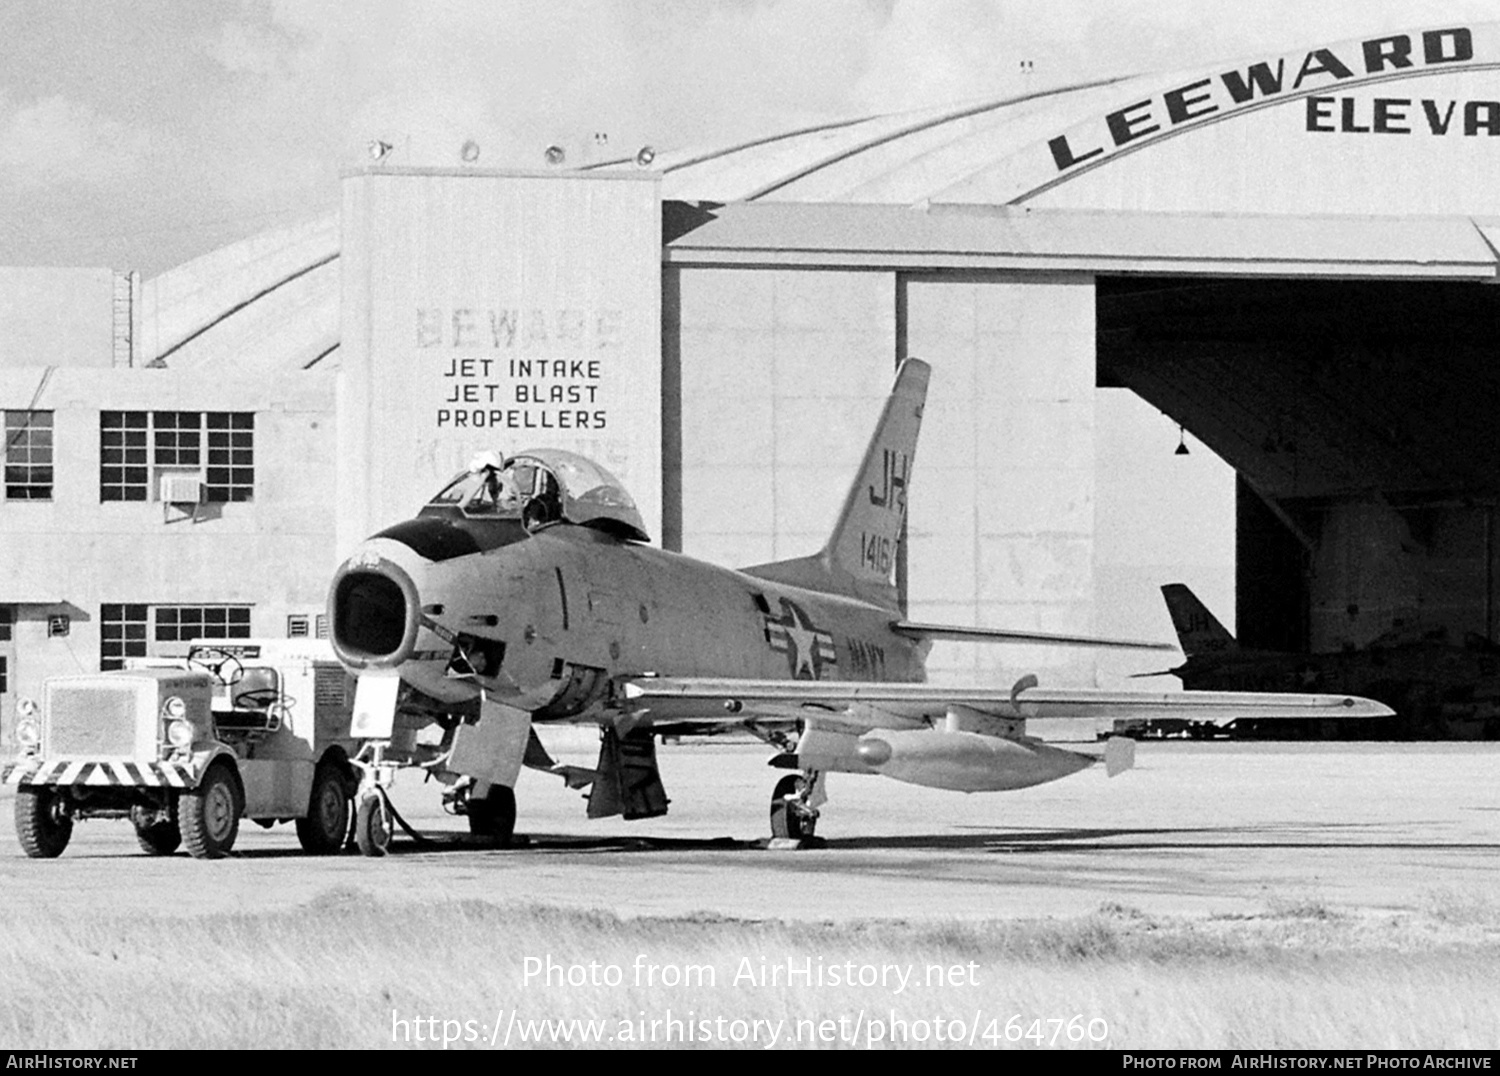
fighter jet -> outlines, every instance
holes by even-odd
[[[1187,690],[1347,691],[1367,695],[1395,709],[1393,719],[1345,726],[1305,721],[1262,723],[1248,716],[1231,724],[1230,735],[1259,738],[1336,738],[1351,734],[1368,739],[1479,739],[1500,736],[1500,648],[1482,636],[1470,635],[1461,646],[1450,643],[1445,629],[1394,629],[1360,648],[1309,654],[1244,648],[1185,583],[1171,583],[1161,588],[1186,661],[1174,668],[1144,675],[1175,675]]]
[[[914,622],[904,617],[893,576],[931,367],[910,358],[903,363],[832,532],[817,554],[735,570],[652,547],[633,500],[608,471],[582,456],[556,449],[480,456],[412,518],[370,537],[335,573],[328,601],[333,647],[357,680],[352,723],[364,776],[356,813],[355,839],[368,855],[385,852],[393,819],[385,789],[399,766],[421,767],[450,785],[446,795],[474,832],[508,842],[515,820],[514,784],[523,765],[557,774],[588,793],[588,815],[647,818],[668,810],[655,756],[655,738],[745,730],[770,745],[771,765],[788,770],[770,796],[772,838],[799,842],[812,836],[826,797],[826,773],[851,772],[963,792],[1018,789],[1061,778],[1101,761],[1096,754],[1054,746],[1026,733],[1027,719],[1237,715],[1374,717],[1389,712],[1381,705],[1347,696],[1045,689],[1029,674],[1006,686],[955,688],[925,683],[924,660],[934,640],[1169,647],[1161,644]],[[558,765],[544,749],[536,729],[558,722],[597,724],[602,746],[594,769]],[[1102,755],[1111,776],[1130,766],[1132,742],[1111,738]]]

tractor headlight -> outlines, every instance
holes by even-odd
[[[18,700],[17,705],[18,718],[34,718],[38,711],[38,707],[34,700],[23,697]]]
[[[163,717],[169,720],[180,720],[186,715],[186,706],[184,700],[177,696],[171,696],[164,701],[162,709]]]
[[[191,722],[177,718],[169,721],[167,725],[167,740],[174,747],[180,749],[186,749],[192,746],[195,734]]]

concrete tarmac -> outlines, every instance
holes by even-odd
[[[1099,768],[1027,791],[966,795],[835,773],[819,828],[822,847],[786,851],[766,849],[768,799],[779,772],[766,767],[767,749],[755,743],[663,744],[658,755],[672,807],[667,817],[639,822],[586,820],[581,794],[549,776],[527,771],[518,785],[520,849],[475,848],[462,820],[441,813],[437,788],[408,773],[399,778],[394,802],[407,820],[434,843],[420,844],[398,833],[386,858],[305,856],[288,824],[265,830],[245,822],[233,857],[215,862],[143,856],[126,821],[91,821],[77,826],[70,846],[58,861],[29,861],[0,822],[0,890],[10,911],[26,916],[86,916],[93,910],[187,913],[288,907],[340,886],[395,900],[456,898],[610,909],[625,916],[706,913],[739,918],[825,920],[872,917],[912,920],[1071,917],[1117,903],[1156,916],[1256,915],[1283,902],[1316,902],[1346,915],[1422,911],[1454,900],[1491,902],[1500,861],[1500,744],[1282,744],[1151,742],[1140,745],[1137,769],[1111,780]],[[590,765],[595,736],[589,729],[543,737],[563,760]]]

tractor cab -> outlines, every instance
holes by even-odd
[[[247,656],[244,648],[210,643],[197,643],[190,648],[186,660],[188,667],[206,671],[212,678],[210,702],[214,725],[222,739],[231,740],[242,738],[259,739],[280,730],[287,710],[280,671],[272,665],[259,663]]]

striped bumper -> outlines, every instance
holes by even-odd
[[[24,760],[5,764],[0,770],[0,784],[15,785],[79,785],[101,787],[141,787],[188,789],[196,786],[196,779],[190,766],[173,763],[159,762],[142,763],[131,761],[55,761]]]

